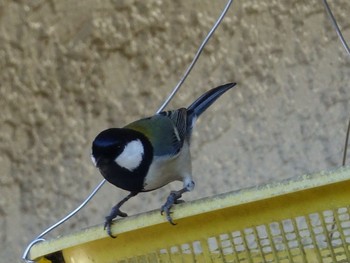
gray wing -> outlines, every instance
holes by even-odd
[[[154,156],[172,156],[177,154],[181,149],[186,138],[187,128],[186,122],[187,120],[187,110],[184,108],[180,108],[182,109],[171,111],[165,111],[148,118],[145,118],[134,122],[124,127],[126,128],[133,129],[138,131],[144,134],[150,141],[154,148]]]

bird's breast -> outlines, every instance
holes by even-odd
[[[176,181],[183,181],[187,177],[191,177],[192,170],[191,165],[191,157],[188,144],[186,142],[181,150],[177,155],[173,156],[165,156],[159,157],[155,156],[146,176],[144,182],[144,191],[148,191],[157,189],[162,187],[171,182]]]

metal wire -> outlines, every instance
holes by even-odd
[[[326,0],[323,0],[324,5],[328,15],[335,29],[342,44],[349,56],[350,56],[350,50],[348,45],[342,34],[342,33],[338,26],[335,18]],[[342,164],[344,167],[346,163],[347,149],[349,139],[350,125],[350,121],[349,119],[348,127],[346,135],[344,152],[343,153],[343,159]]]
[[[172,92],[161,106],[156,113],[158,113],[162,111],[172,99],[186,79],[197,61],[205,46],[219,25],[226,14],[229,8],[233,1],[234,0],[228,0],[228,1],[224,9],[212,28],[207,35],[200,46],[191,63],[178,83],[174,88]],[[53,225],[48,228],[36,237],[26,248],[21,258],[27,263],[34,263],[34,261],[28,259],[29,252],[33,245],[39,242],[46,241],[42,237],[48,233],[68,220],[81,210],[94,196],[104,184],[106,181],[104,178],[96,187],[88,197],[74,210],[66,216]]]
[[[226,5],[218,19],[203,41],[193,59],[191,63],[185,72],[183,76],[174,88],[170,95],[168,97],[158,110],[157,113],[161,112],[167,105],[177,92],[188,76],[203,50],[208,41],[219,25],[226,14],[230,6],[233,2],[233,0],[229,0]]]
[[[350,50],[345,39],[344,38],[340,29],[332,12],[326,0],[323,0],[323,3],[325,7],[326,11],[337,34],[345,50],[350,57]],[[343,157],[342,166],[345,166],[346,162],[347,150],[349,137],[350,125],[350,119],[349,121],[348,128],[347,130],[345,142],[345,145],[343,153]],[[335,229],[336,225],[335,218],[333,218],[333,223],[331,227],[332,231]],[[330,239],[334,238],[333,237],[333,232],[331,232],[330,235]]]
[[[349,141],[350,125],[350,119],[349,119],[347,131],[346,135],[345,144],[343,156],[343,159],[342,166],[345,166],[346,164],[347,150]]]
[[[32,246],[37,243],[45,240],[46,239],[42,238],[43,236],[50,232],[57,227],[65,222],[72,217],[82,209],[94,196],[97,192],[103,185],[106,181],[104,178],[95,188],[87,198],[74,210],[66,216],[45,230],[40,234],[28,245],[23,254],[22,258],[25,262],[29,263],[33,263],[35,261],[28,260],[27,257]]]
[[[323,0],[323,3],[325,7],[327,13],[335,29],[340,40],[348,55],[350,56],[350,50],[348,45],[342,34],[341,30],[339,28],[335,18],[326,0]],[[347,149],[349,139],[350,125],[350,121],[349,119],[348,127],[346,135],[344,152],[343,153],[343,157],[342,166],[345,166],[346,163]]]
[[[349,56],[350,56],[350,50],[348,45],[347,44],[346,40],[344,38],[340,29],[332,12],[326,0],[323,0],[323,3],[325,7],[327,13],[335,29],[342,44]]]
[[[350,49],[346,41],[343,36],[341,31],[331,10],[326,0],[323,0],[323,3],[325,7],[327,13],[333,25],[342,44],[348,55],[350,56]],[[346,163],[347,149],[349,139],[350,125],[350,120],[349,120],[347,132],[345,142],[345,146],[343,154],[343,160],[342,164],[344,167]]]

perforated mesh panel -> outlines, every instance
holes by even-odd
[[[328,210],[307,215],[269,223],[270,224],[254,226],[238,230],[232,228],[232,232],[224,233],[201,240],[193,240],[192,242],[181,244],[175,244],[171,247],[161,248],[153,253],[125,260],[119,261],[120,263],[139,262],[241,262],[253,263],[276,262],[349,262],[350,258],[350,224],[349,207],[343,207],[335,210]]]

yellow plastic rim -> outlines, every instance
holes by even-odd
[[[173,218],[177,225],[172,227],[158,211],[153,211],[118,220],[113,224],[112,233],[118,237],[114,239],[108,237],[101,224],[66,236],[36,244],[30,251],[30,258],[40,262],[60,262],[57,258],[66,262],[206,262],[264,262],[269,260],[275,262],[318,262],[326,259],[335,262],[349,258],[350,234],[349,208],[350,202],[350,169],[343,168],[336,171],[303,176],[280,182],[258,186],[178,205],[173,210]]]

